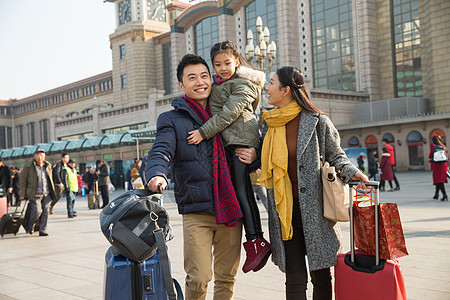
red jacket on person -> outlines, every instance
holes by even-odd
[[[393,146],[389,144],[386,144],[384,147],[387,149],[390,155],[390,163],[391,165],[395,165],[395,154]]]
[[[429,158],[431,163],[431,167],[433,179],[433,184],[435,185],[438,183],[447,183],[447,176],[448,162],[442,163],[436,163],[432,162],[433,152],[434,152],[435,144],[431,143],[430,147],[430,151]],[[447,152],[447,156],[448,158],[448,154]]]
[[[389,180],[387,181],[393,180],[393,173],[391,164],[390,155],[389,153],[383,153],[381,157],[380,166],[380,168],[382,172],[380,176],[381,179],[384,180]]]

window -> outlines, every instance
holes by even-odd
[[[36,143],[35,134],[35,123],[33,122],[27,124],[28,136],[28,144],[30,145],[34,145]]]
[[[130,130],[138,130],[146,128],[149,125],[146,123],[141,123],[137,124],[119,127],[103,130],[103,133],[108,134],[117,134]]]
[[[40,141],[41,143],[45,143],[49,142],[48,130],[48,126],[49,122],[48,119],[44,119],[39,121],[40,133]]]
[[[409,156],[409,162],[410,166],[423,166],[424,164],[424,149],[423,138],[421,134],[417,131],[411,131],[407,136],[406,140],[408,144]]]
[[[19,147],[24,145],[24,138],[23,129],[23,125],[18,125],[16,128],[16,136],[17,138],[16,142],[16,146]]]
[[[311,10],[312,41],[314,78],[314,87],[333,90],[356,91],[356,83],[353,34],[351,4],[351,0],[315,0]]]
[[[4,126],[0,126],[0,149],[4,149],[7,148],[5,131],[6,127]]]
[[[204,19],[197,23],[194,28],[195,36],[195,48],[196,54],[204,58],[208,64],[211,72],[213,70],[211,61],[210,60],[210,50],[213,45],[219,41],[219,37],[218,16],[213,16]]]
[[[262,20],[264,27],[268,27],[270,34],[270,42],[274,41],[279,50],[278,36],[277,4],[277,0],[258,0],[250,3],[245,7],[246,25],[246,30],[252,30],[254,37],[254,46],[257,46],[255,41],[259,36],[256,31],[256,20],[259,15]],[[278,53],[274,62],[270,69],[265,73],[268,74],[275,71],[279,66],[279,55]],[[241,54],[245,56],[245,52]],[[245,51],[245,47],[244,49],[241,51]],[[278,49],[277,52],[280,53]],[[266,60],[267,63],[267,57]]]
[[[164,86],[165,94],[171,94],[172,92],[172,66],[171,59],[172,55],[171,50],[171,44],[170,42],[162,45],[163,61],[163,74]]]
[[[125,74],[123,75],[121,75],[121,88],[123,89],[127,88],[127,75]]]
[[[125,59],[126,57],[126,52],[125,45],[121,45],[119,46],[120,54],[120,59]]]
[[[394,79],[394,89],[397,97],[423,96],[423,92],[420,51],[421,53],[420,28],[420,23],[418,11],[418,0],[392,0],[392,18],[393,30],[392,41],[395,51],[394,62],[395,60],[394,68],[395,72]]]

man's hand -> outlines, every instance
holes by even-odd
[[[13,189],[14,188],[8,188],[8,193],[12,193]]]
[[[200,143],[203,139],[203,138],[200,133],[199,130],[195,130],[187,133],[189,134],[189,135],[187,139],[189,145],[190,144],[194,144],[196,145]]]
[[[158,187],[159,186],[161,186],[162,191],[163,189],[164,191],[167,186],[167,184],[166,179],[160,176],[155,176],[149,181],[148,186],[151,191],[155,192],[159,192]]]
[[[357,181],[363,181],[368,183],[369,182],[369,178],[363,173],[361,171],[357,171],[351,179]],[[364,183],[360,182],[357,186],[357,189],[367,189],[366,185]]]
[[[64,185],[63,183],[60,183],[59,186],[61,189],[65,186]]]
[[[257,158],[256,150],[254,147],[251,147],[247,148],[236,148],[235,153],[236,155],[242,163],[249,164],[253,163]]]

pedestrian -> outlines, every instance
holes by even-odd
[[[357,158],[358,169],[359,168],[363,173],[364,171],[364,157],[363,155],[359,155]]]
[[[103,204],[100,208],[104,208],[109,202],[109,191],[108,186],[110,182],[111,184],[110,175],[110,168],[108,164],[101,160],[96,160],[97,169],[96,173],[98,177],[98,183],[102,198]]]
[[[25,198],[29,200],[28,208],[29,212],[29,218],[26,223],[29,227],[25,229],[27,233],[32,234],[35,222],[39,219],[39,236],[48,236],[47,229],[47,223],[50,204],[52,200],[56,198],[54,187],[51,164],[45,160],[45,151],[39,147],[34,155],[32,160],[28,162],[24,165],[20,182],[20,192],[21,200],[25,199]]]
[[[181,60],[177,68],[177,76],[180,88],[185,92],[184,97],[178,97],[171,102],[174,109],[160,114],[157,121],[157,132],[154,144],[148,156],[145,173],[146,183],[151,191],[158,192],[158,185],[165,189],[168,183],[167,176],[169,165],[173,165],[172,176],[175,183],[175,198],[183,223],[184,268],[186,272],[185,288],[186,300],[205,299],[208,285],[214,271],[214,299],[233,299],[235,279],[238,268],[241,249],[242,225],[242,214],[233,187],[220,134],[197,145],[188,144],[186,137],[188,133],[201,126],[211,115],[208,108],[208,100],[211,90],[211,80],[208,65],[201,57],[188,53]]]
[[[92,166],[89,166],[85,175],[87,187],[86,195],[87,194],[94,190],[94,185],[97,180],[98,182],[98,177],[94,170]]]
[[[377,180],[376,179],[376,175],[378,172],[378,167],[377,158],[376,160],[377,155],[376,151],[373,151],[369,150],[368,155],[368,165],[369,179]]]
[[[7,197],[8,205],[11,206],[13,205],[12,198],[12,190],[13,192],[12,185],[12,181],[10,169],[8,166],[4,165],[3,159],[0,156],[0,186],[2,190],[3,195],[0,195],[0,197]]]
[[[12,193],[14,197],[14,205],[16,206],[20,206],[21,204],[19,191],[20,173],[20,169],[16,167],[15,166],[12,170],[12,185],[13,191]]]
[[[430,147],[430,152],[429,156],[431,164],[432,173],[433,179],[433,183],[435,186],[435,194],[432,199],[439,199],[439,191],[441,191],[442,195],[441,201],[448,201],[448,199],[445,188],[444,183],[447,183],[448,158],[448,150],[446,146],[442,141],[442,138],[437,134],[432,137]],[[438,149],[443,149],[447,157],[447,162],[434,162],[432,158],[434,153]]]
[[[240,53],[237,45],[230,41],[216,43],[211,49],[211,58],[216,74],[209,101],[209,107],[213,116],[197,130],[189,132],[188,140],[190,144],[198,144],[203,140],[209,139],[220,133],[222,137],[233,184],[244,217],[243,222],[246,240],[243,244],[246,254],[246,259],[242,269],[245,274],[251,270],[257,271],[264,267],[270,255],[270,243],[264,238],[261,224],[259,211],[254,194],[247,164],[239,160],[235,153],[236,148],[243,147],[251,147],[258,148],[260,136],[259,128],[255,113],[260,101],[261,90],[265,81],[265,73],[254,69]]]
[[[68,218],[72,218],[77,216],[77,214],[74,210],[74,206],[79,185],[78,182],[78,178],[77,171],[75,167],[77,163],[73,160],[71,158],[68,162],[67,166],[63,168],[61,177],[64,187],[65,195],[66,197]]]
[[[395,174],[395,152],[393,146],[389,144],[388,138],[387,140],[386,138],[382,140],[383,147],[387,148],[388,151],[390,155],[390,161],[392,170],[393,178],[394,181],[396,186],[395,186],[394,190],[396,191],[400,190],[400,187],[399,182]]]
[[[53,215],[53,209],[56,204],[59,200],[63,193],[64,189],[64,185],[61,178],[62,170],[66,167],[68,162],[70,158],[69,154],[68,154],[64,152],[61,154],[61,158],[60,160],[53,168],[53,180],[55,187],[55,192],[56,196],[51,203],[49,213]]]
[[[138,177],[139,179],[140,175],[139,170],[142,165],[142,160],[137,160],[133,166],[131,170],[130,177],[131,175],[131,181],[134,182]]]
[[[131,165],[127,172],[126,172],[124,177],[125,181],[125,188],[128,190],[133,190],[133,188],[131,178],[131,170],[133,169],[134,165],[135,164],[131,164]]]
[[[386,147],[382,147],[382,152],[380,164],[381,175],[380,176],[380,183],[379,187],[381,192],[385,191],[385,181],[388,181],[390,188],[389,192],[393,192],[394,191],[392,181],[394,177],[393,176],[393,171],[391,165],[390,153]]]
[[[264,113],[263,118],[268,127],[264,138],[261,155],[261,184],[268,188],[268,210],[270,239],[272,250],[272,260],[286,275],[286,299],[306,299],[306,292],[308,276],[305,255],[308,259],[309,271],[313,287],[313,299],[332,299],[332,281],[330,268],[335,265],[341,245],[339,225],[323,217],[322,181],[319,166],[321,162],[320,151],[325,155],[324,159],[334,166],[344,181],[361,180],[368,182],[368,178],[348,159],[340,146],[339,134],[329,118],[324,115],[311,101],[305,85],[304,76],[297,67],[282,67],[275,72],[266,88],[268,96],[268,103],[275,106],[275,109]],[[241,149],[237,154],[244,159],[254,160],[245,156],[252,152],[248,149]],[[365,184],[359,184],[359,187],[365,188]]]

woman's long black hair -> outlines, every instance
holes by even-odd
[[[289,66],[285,66],[277,69],[276,73],[281,86],[278,88],[282,89],[281,88],[289,86],[290,88],[291,94],[295,100],[299,105],[303,109],[320,114],[324,114],[324,112],[317,107],[311,102],[309,94],[306,89],[303,73],[296,67]]]

